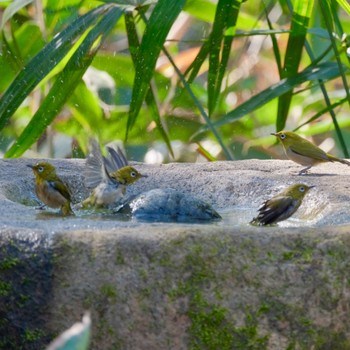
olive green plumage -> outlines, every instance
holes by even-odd
[[[290,186],[282,192],[268,200],[259,208],[259,212],[258,216],[253,219],[250,223],[254,225],[268,225],[276,223],[284,220],[288,218],[294,214],[300,206],[304,197],[309,190],[314,187],[299,183]]]
[[[71,201],[71,195],[69,189],[65,183],[57,176],[55,167],[51,164],[47,162],[40,162],[34,165],[27,165],[32,169],[36,179],[35,182],[35,191],[37,196],[43,203],[52,208],[60,208],[61,214],[65,216],[73,214],[73,212],[70,205]]]
[[[110,147],[106,147],[110,156],[103,158],[99,145],[96,140],[92,139],[90,141],[90,151],[86,160],[86,165],[84,175],[86,187],[92,190],[89,197],[82,202],[83,208],[94,206],[95,207],[105,207],[116,203],[121,200],[125,193],[127,187],[143,177],[147,176],[140,173],[133,167],[129,165],[127,160],[121,150],[119,148],[117,151]]]
[[[282,131],[275,133],[271,133],[275,136],[281,141],[287,158],[297,163],[306,167],[299,172],[299,175],[305,174],[311,167],[321,163],[328,162],[339,162],[348,165],[350,165],[349,161],[333,156],[325,152],[320,148],[309,141],[301,137],[295,133],[290,131]]]

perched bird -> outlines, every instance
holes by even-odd
[[[82,202],[82,207],[104,207],[118,202],[125,194],[127,186],[130,185],[142,177],[148,177],[140,173],[133,167],[129,165],[127,160],[120,149],[117,151],[110,147],[107,147],[109,157],[103,157],[99,145],[96,140],[92,139],[90,142],[90,152],[86,160],[86,165],[84,174],[86,187],[92,190],[90,196]]]
[[[350,165],[349,161],[333,156],[325,152],[317,146],[313,144],[309,141],[297,135],[296,133],[288,131],[282,131],[270,134],[279,138],[282,143],[287,158],[297,163],[306,167],[299,172],[299,176],[305,174],[311,167],[324,162],[339,162],[345,164]]]
[[[61,212],[63,216],[74,214],[72,210],[70,205],[71,201],[71,196],[70,192],[68,188],[61,179],[57,176],[55,167],[51,164],[46,162],[40,162],[34,165],[27,165],[32,169],[36,179],[35,187],[35,191],[37,196],[43,203],[52,208],[60,208]]]
[[[316,186],[308,186],[304,184],[299,183],[290,186],[280,193],[268,200],[259,208],[259,212],[258,216],[253,219],[250,223],[254,225],[258,225],[260,226],[273,224],[284,220],[288,218],[294,214],[297,210],[301,204],[304,197],[309,190]]]

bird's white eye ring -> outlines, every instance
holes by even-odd
[[[280,133],[280,137],[282,140],[286,138],[286,135],[282,133],[281,135]]]
[[[306,191],[305,190],[305,188],[306,187],[303,186],[299,187],[299,191],[302,192]]]
[[[136,172],[133,171],[130,173],[131,177],[136,177]]]
[[[38,166],[38,172],[42,173],[44,171],[44,167],[40,166],[39,168]]]

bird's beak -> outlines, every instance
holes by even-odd
[[[309,185],[309,189],[317,187],[314,185],[310,186]]]
[[[147,178],[148,176],[149,175],[141,174],[141,177]]]
[[[33,165],[27,164],[26,166],[31,168],[32,169],[33,169]]]
[[[269,135],[277,136],[277,134],[276,133],[272,133]]]

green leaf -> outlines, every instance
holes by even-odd
[[[104,37],[109,33],[122,14],[122,10],[116,7],[110,7],[101,20],[88,34],[77,50],[73,55],[62,72],[58,75],[56,80],[50,91],[35,114],[32,119],[12,147],[6,152],[5,157],[17,157],[23,154],[40,136],[57,115],[73,92],[86,70],[90,65],[99,46],[96,47],[96,42],[101,45]]]
[[[210,46],[210,42],[209,41],[205,41],[196,57],[189,67],[188,68],[185,73],[185,77],[190,71],[191,73],[188,79],[188,83],[191,84],[197,76],[200,69],[205,60],[208,55]]]
[[[341,7],[346,11],[349,16],[350,16],[350,7],[349,3],[345,0],[336,0]]]
[[[226,158],[230,160],[233,159],[232,153],[230,151],[225,145],[222,138],[219,133],[216,129],[211,120],[205,111],[199,100],[198,100],[189,84],[186,80],[184,76],[176,65],[172,58],[165,47],[163,47],[163,51],[172,65],[185,88],[192,99],[195,105],[206,122],[208,128],[213,134],[222,148],[226,156]]]
[[[327,63],[322,63],[315,67],[309,67],[295,76],[290,78],[286,78],[264,90],[243,103],[233,110],[229,112],[216,122],[213,124],[216,127],[231,123],[256,110],[272,100],[292,90],[299,85],[308,81],[318,80],[321,79],[326,81],[338,77],[340,73],[338,65],[332,62],[325,62]],[[201,128],[201,132],[208,130],[208,127]]]
[[[128,119],[126,134],[126,140],[130,129],[134,126],[135,122],[148,91],[150,83],[158,57],[168,34],[172,26],[182,9],[186,0],[159,0],[154,9],[149,19],[138,51],[136,64],[135,67],[135,77]]]
[[[166,144],[171,155],[174,157],[174,155],[171,144],[168,134],[163,125],[164,121],[162,121],[157,104],[154,91],[150,82],[150,87],[145,99],[146,102],[151,112],[152,117],[157,126],[157,128]],[[129,45],[129,49],[133,60],[136,65],[137,60],[137,56],[140,46],[136,29],[134,18],[131,12],[127,12],[125,15],[125,20]]]
[[[327,113],[327,112],[331,112],[334,111],[335,108],[347,102],[347,97],[345,97],[336,102],[332,104],[326,105],[328,106],[319,111],[313,116],[293,130],[294,131],[296,131],[306,125],[316,120],[321,116]]]
[[[275,37],[275,33],[272,33],[270,34],[273,47],[273,50],[276,64],[277,64],[278,71],[280,76],[282,75],[282,68],[281,57],[279,48],[276,36]],[[268,25],[270,29],[270,31],[273,31],[273,27],[268,15],[268,11],[266,7],[264,5],[264,8]]]
[[[0,26],[0,30],[3,30],[5,23],[16,13],[21,9],[32,2],[34,1],[32,0],[14,0],[5,10],[3,14]]]
[[[187,0],[185,5],[184,7],[184,11],[188,12],[190,15],[200,20],[205,21],[209,23],[212,23],[214,19],[215,9],[216,5],[212,2],[209,0]]]
[[[65,57],[75,44],[77,38],[83,33],[92,25],[97,22],[99,18],[105,14],[111,6],[109,5],[103,5],[87,13],[76,20],[64,30],[55,36],[53,40],[42,49],[21,71],[0,99],[0,130],[2,130],[10,118],[24,100],[39,82],[50,73],[55,66]]]
[[[233,39],[234,37],[236,23],[238,16],[241,3],[241,0],[219,0],[217,7],[213,28],[209,40],[209,60],[208,83],[208,105],[209,115],[213,114],[220,92],[223,78],[227,65]],[[225,29],[230,29],[230,34],[225,34]]]
[[[285,56],[284,66],[282,73],[281,78],[288,78],[294,76],[298,71],[304,46],[305,40],[314,3],[314,0],[295,0],[290,33]],[[278,107],[276,125],[276,130],[281,130],[284,128],[288,115],[292,97],[293,91],[291,90],[285,94],[280,96],[278,103]]]

